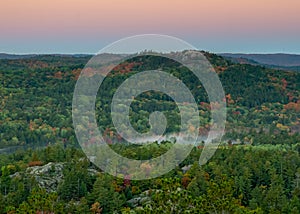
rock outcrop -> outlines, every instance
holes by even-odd
[[[51,192],[56,191],[59,184],[63,179],[63,172],[64,164],[62,163],[53,163],[51,162],[47,164],[42,166],[36,166],[27,168],[26,173],[34,177],[39,186],[40,187],[46,189],[47,192]]]

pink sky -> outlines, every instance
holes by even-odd
[[[230,52],[230,46],[224,43],[232,43],[232,50],[238,50],[237,42],[246,46],[239,49],[253,49],[253,45],[257,44],[259,49],[261,44],[266,43],[266,47],[274,52],[278,44],[278,51],[295,52],[300,52],[300,11],[300,0],[204,0],[122,0],[0,0],[0,52],[11,51],[21,52],[46,51],[56,50],[51,48],[55,45],[65,46],[65,52],[76,51],[76,44],[78,48],[78,52],[83,51],[87,52],[91,48],[98,45],[99,47],[89,51],[96,51],[104,45],[126,36],[148,33],[161,33],[179,37],[189,42],[214,51]],[[86,51],[83,47],[86,42]],[[63,51],[62,47],[57,49]]]

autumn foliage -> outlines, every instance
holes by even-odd
[[[298,102],[289,102],[288,104],[284,105],[284,109],[289,110],[293,110],[297,112],[300,112],[300,100],[296,101]]]
[[[37,166],[41,166],[44,164],[40,161],[32,161],[28,163],[29,168],[30,167]]]

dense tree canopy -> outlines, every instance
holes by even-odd
[[[91,56],[73,56],[43,55],[25,59],[0,59],[0,148],[6,148],[0,151],[0,213],[273,213],[300,213],[300,122],[299,118],[300,104],[300,73],[276,70],[245,64],[235,64],[211,53],[204,53],[217,72],[225,90],[228,116],[226,126],[226,133],[215,155],[205,166],[199,166],[198,161],[203,148],[203,142],[198,142],[188,157],[174,169],[165,175],[151,180],[133,181],[129,178],[118,179],[103,172],[89,161],[78,145],[72,125],[72,97],[75,84],[82,69]],[[147,145],[129,145],[122,139],[113,126],[110,113],[112,96],[121,83],[130,76],[144,70],[160,69],[182,80],[193,94],[199,108],[199,135],[206,135],[211,124],[209,99],[200,81],[187,69],[168,59],[152,56],[146,56],[128,60],[115,68],[107,77],[98,93],[95,106],[98,125],[105,139],[113,150],[126,157],[139,160],[145,160],[157,157],[169,150],[175,142],[154,142]],[[180,127],[180,117],[178,107],[170,96],[154,91],[139,94],[131,105],[130,118],[133,127],[140,132],[146,132],[150,129],[149,116],[151,112],[158,111],[164,112],[168,121],[167,133],[177,132]],[[173,158],[178,159],[180,155],[174,153]]]

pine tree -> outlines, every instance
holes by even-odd
[[[102,213],[111,213],[120,209],[125,202],[125,196],[121,193],[116,192],[114,187],[113,184],[113,180],[111,176],[103,174],[101,174],[97,179],[94,184],[93,189],[90,195],[89,194],[89,199],[90,203],[94,203],[96,202],[100,203],[102,210],[103,208]]]

